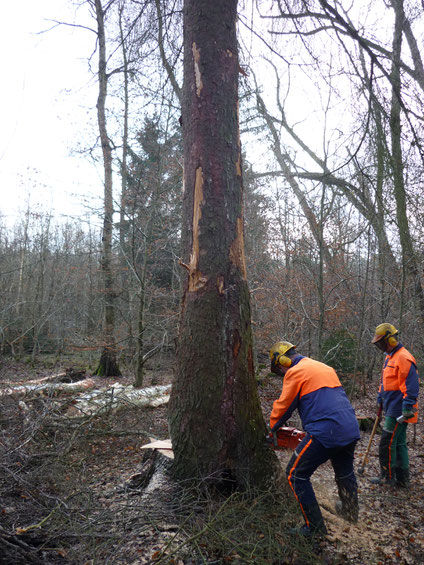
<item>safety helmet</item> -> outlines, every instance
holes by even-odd
[[[275,365],[280,365],[284,367],[290,367],[293,361],[286,355],[289,350],[294,349],[296,346],[286,341],[276,342],[271,348],[270,351],[270,355],[271,363]]]
[[[374,344],[383,339],[387,341],[388,345],[392,347],[396,346],[398,343],[397,334],[398,336],[398,331],[392,324],[388,323],[382,323],[376,327],[375,334],[373,338],[371,343]]]

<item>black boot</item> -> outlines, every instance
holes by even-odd
[[[380,442],[379,449],[379,460],[381,472],[379,477],[372,478],[370,481],[372,484],[381,485],[386,485],[393,486],[395,482],[395,467],[390,467],[390,445],[393,438],[393,433],[383,429]]]
[[[344,500],[336,502],[335,507],[336,513],[343,519],[352,523],[358,523],[359,507],[357,497],[356,498],[356,502],[354,501],[347,503]]]
[[[388,473],[387,470],[382,469],[380,476],[378,477],[371,478],[370,481],[373,485],[374,484],[382,486],[385,485],[390,486],[394,486],[395,482],[395,475],[396,469],[392,469],[392,475],[390,478]]]
[[[410,485],[410,483],[409,468],[404,469],[400,468],[396,468],[395,473],[395,486],[402,488],[408,488]]]
[[[306,520],[303,526],[299,528],[294,528],[290,530],[290,533],[300,535],[306,538],[320,537],[326,535],[327,531],[322,515],[319,505],[316,503],[307,507],[303,507],[303,511],[306,516]]]
[[[352,523],[357,523],[358,519],[359,507],[356,481],[355,477],[347,477],[343,479],[336,478],[340,500],[341,501],[336,503],[335,508],[337,514],[344,519]]]

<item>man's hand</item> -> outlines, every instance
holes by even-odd
[[[401,416],[397,418],[397,422],[402,423],[407,422],[407,420],[408,420],[414,416],[417,411],[415,408],[411,407],[409,408],[405,408],[402,410],[402,414]]]

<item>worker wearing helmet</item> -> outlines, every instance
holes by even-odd
[[[385,419],[379,447],[380,476],[371,480],[375,484],[387,484],[402,487],[409,487],[409,460],[406,439],[407,423],[416,423],[418,418],[418,406],[417,401],[419,390],[419,380],[416,361],[412,354],[403,346],[398,337],[398,331],[391,323],[383,323],[377,326],[372,342],[379,349],[386,354],[383,367],[378,397],[378,402],[383,408],[385,415]]]
[[[271,371],[284,379],[280,398],[274,402],[270,418],[270,425],[273,432],[285,424],[296,408],[298,410],[306,436],[296,449],[287,466],[286,473],[291,488],[300,505],[305,522],[302,527],[292,531],[308,537],[318,534],[325,534],[326,530],[321,511],[311,484],[310,478],[319,466],[329,460],[333,466],[338,491],[341,501],[336,504],[336,512],[348,521],[355,523],[358,519],[358,506],[357,485],[353,464],[355,446],[360,436],[358,423],[353,409],[334,369],[322,363],[298,354],[294,345],[283,340],[273,345],[270,351]]]

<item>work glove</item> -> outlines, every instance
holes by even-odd
[[[412,418],[414,416],[415,412],[412,407],[410,408],[404,408],[402,411],[402,416],[406,419]]]
[[[397,418],[397,422],[402,423],[406,422],[409,419],[413,417],[416,411],[413,407],[409,407],[411,408],[405,408],[402,410],[402,414],[401,416]]]

